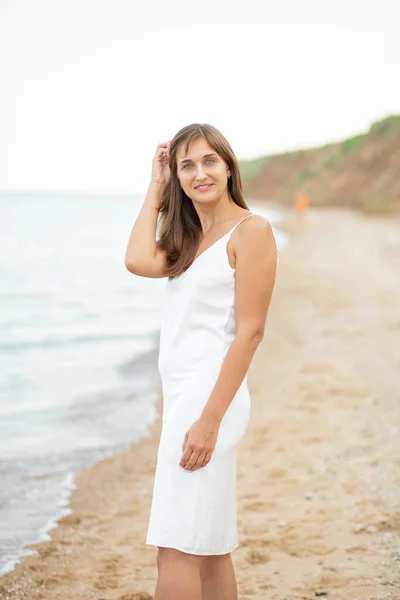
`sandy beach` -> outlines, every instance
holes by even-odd
[[[291,236],[289,245],[281,252],[277,278],[264,338],[257,351],[249,371],[249,387],[252,399],[251,419],[239,452],[237,490],[240,546],[232,555],[237,577],[240,600],[310,600],[318,596],[335,600],[400,600],[400,218],[370,218],[348,210],[322,209],[297,217],[288,212],[283,227]],[[25,558],[14,570],[0,578],[1,600],[151,600],[157,579],[156,548],[145,545],[161,419],[153,424],[149,437],[79,473],[70,503],[72,513],[59,521],[48,542],[33,546],[37,554]]]

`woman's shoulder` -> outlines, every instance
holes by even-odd
[[[272,230],[270,222],[266,217],[260,214],[253,212],[249,212],[246,214],[244,214],[237,224],[244,222],[240,229],[243,231],[252,232],[264,231],[268,230]]]
[[[240,227],[235,227],[231,241],[235,252],[240,251],[242,247],[248,247],[249,244],[266,249],[272,244],[275,244],[275,239],[270,221],[263,215],[252,212],[245,216],[236,224]]]

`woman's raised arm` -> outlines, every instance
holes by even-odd
[[[156,246],[156,232],[160,202],[166,185],[170,177],[169,162],[169,142],[158,144],[153,160],[151,180],[142,206],[131,231],[125,255],[125,266],[130,272],[139,276],[157,278],[166,276],[165,252]]]

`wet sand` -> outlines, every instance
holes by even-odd
[[[240,547],[232,553],[238,582],[240,600],[308,600],[320,596],[336,600],[400,600],[400,219],[369,218],[348,211],[325,209],[297,217],[288,214],[283,227],[292,234],[290,244],[282,251],[264,339],[253,358],[248,381],[253,404],[250,422],[239,451],[237,487]],[[78,474],[70,504],[72,514],[60,520],[58,527],[51,531],[51,541],[33,546],[38,554],[27,558],[0,579],[0,599],[151,600],[157,579],[156,548],[145,545],[161,419],[157,419],[148,438]]]

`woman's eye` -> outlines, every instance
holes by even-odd
[[[183,168],[184,169],[188,168],[186,167],[191,167],[192,165],[188,163],[184,165]],[[211,162],[213,163],[217,162],[213,159],[207,159],[206,163],[207,162]]]

